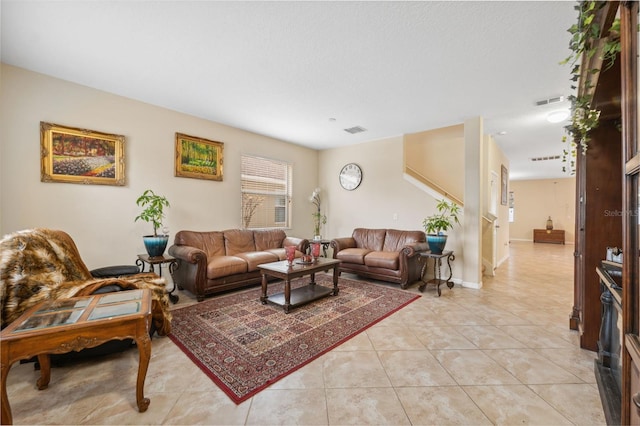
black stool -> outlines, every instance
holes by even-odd
[[[131,265],[117,265],[115,266],[110,266],[94,269],[90,271],[91,275],[95,278],[107,278],[125,276],[141,273],[137,266]]]

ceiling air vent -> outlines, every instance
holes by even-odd
[[[553,97],[545,99],[539,100],[535,102],[536,106],[540,106],[552,104],[559,103],[564,101],[564,96],[555,96],[557,97]]]
[[[549,156],[537,157],[531,158],[531,161],[539,161],[556,160],[561,158],[561,156],[559,155],[555,155],[553,156]]]
[[[357,126],[353,127],[344,129],[345,131],[349,133],[354,134],[366,131],[366,129],[360,126]]]

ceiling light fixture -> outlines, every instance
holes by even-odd
[[[557,123],[561,122],[565,120],[569,117],[570,113],[569,110],[564,109],[566,110],[558,110],[550,112],[547,116],[547,121],[551,123]]]

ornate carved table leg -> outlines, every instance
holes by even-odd
[[[172,278],[173,285],[172,289],[168,292],[169,297],[172,303],[176,304],[179,300],[179,296],[178,295],[174,295],[173,293],[176,289],[176,284],[174,280],[173,279],[173,274],[175,270],[179,267],[177,260],[172,260],[168,265],[169,272]]]
[[[441,294],[440,286],[442,282],[441,275],[441,267],[442,259],[440,258],[435,259],[434,257],[434,267],[435,281],[437,289],[437,294],[440,298]]]
[[[140,268],[140,272],[143,273],[145,269],[145,264],[139,257],[135,262],[138,267]]]
[[[51,371],[50,366],[50,356],[47,354],[38,355],[38,362],[40,365],[40,377],[37,381],[37,388],[40,390],[46,389],[50,381],[50,375]]]
[[[426,283],[424,278],[426,270],[427,270],[428,258],[426,257],[422,257],[422,255],[419,259],[419,260],[424,263],[422,267],[420,275],[420,279],[422,283],[419,287],[419,292],[424,292],[424,291],[426,287]]]
[[[333,271],[333,295],[336,296],[338,295],[339,291],[338,284],[339,272],[339,268],[336,266],[334,266]]]
[[[7,378],[11,365],[8,360],[8,353],[4,347],[2,353],[0,364],[1,386],[1,423],[4,425],[12,425],[12,415],[10,407],[6,390],[6,382]]]
[[[151,349],[151,342],[148,332],[147,321],[140,321],[140,327],[139,325],[136,341],[139,353],[139,364],[136,389],[136,399],[139,412],[144,412],[147,410],[150,403],[150,399],[144,397],[144,384],[150,359]]]
[[[447,258],[447,263],[449,270],[449,275],[447,279],[447,285],[449,289],[453,288],[454,284],[452,280],[452,273],[451,262],[455,260],[455,256],[452,252]]]

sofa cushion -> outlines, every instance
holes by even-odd
[[[378,229],[356,228],[353,232],[352,236],[356,242],[357,247],[367,249],[371,251],[382,251],[383,249],[386,231],[385,229]]]
[[[383,251],[393,251],[397,252],[407,245],[419,242],[425,242],[426,238],[424,232],[420,231],[406,231],[402,230],[388,229],[384,241]]]
[[[337,259],[347,263],[361,264],[364,265],[365,263],[365,256],[372,251],[365,248],[350,248],[339,251],[337,254]]]
[[[223,233],[219,231],[204,232],[190,231],[179,231],[176,235],[174,244],[194,247],[204,251],[207,255],[207,257],[218,256],[223,256],[226,254]]]
[[[265,251],[256,251],[252,252],[239,253],[235,255],[238,257],[245,260],[248,266],[248,272],[254,271],[258,269],[258,265],[266,263],[274,262],[279,260],[278,255]]]
[[[391,269],[395,270],[399,269],[399,251],[377,251],[368,253],[364,258],[365,265],[372,267]]]
[[[214,256],[210,258],[207,267],[207,279],[214,279],[235,274],[246,273],[248,270],[247,262],[243,259],[235,256]]]
[[[283,247],[283,242],[286,237],[285,231],[281,230],[254,230],[254,235],[255,251],[265,251],[269,249],[279,248]]]
[[[236,229],[223,231],[226,253],[226,255],[231,256],[241,253],[256,251],[254,240],[254,232],[250,230],[243,230]]]

